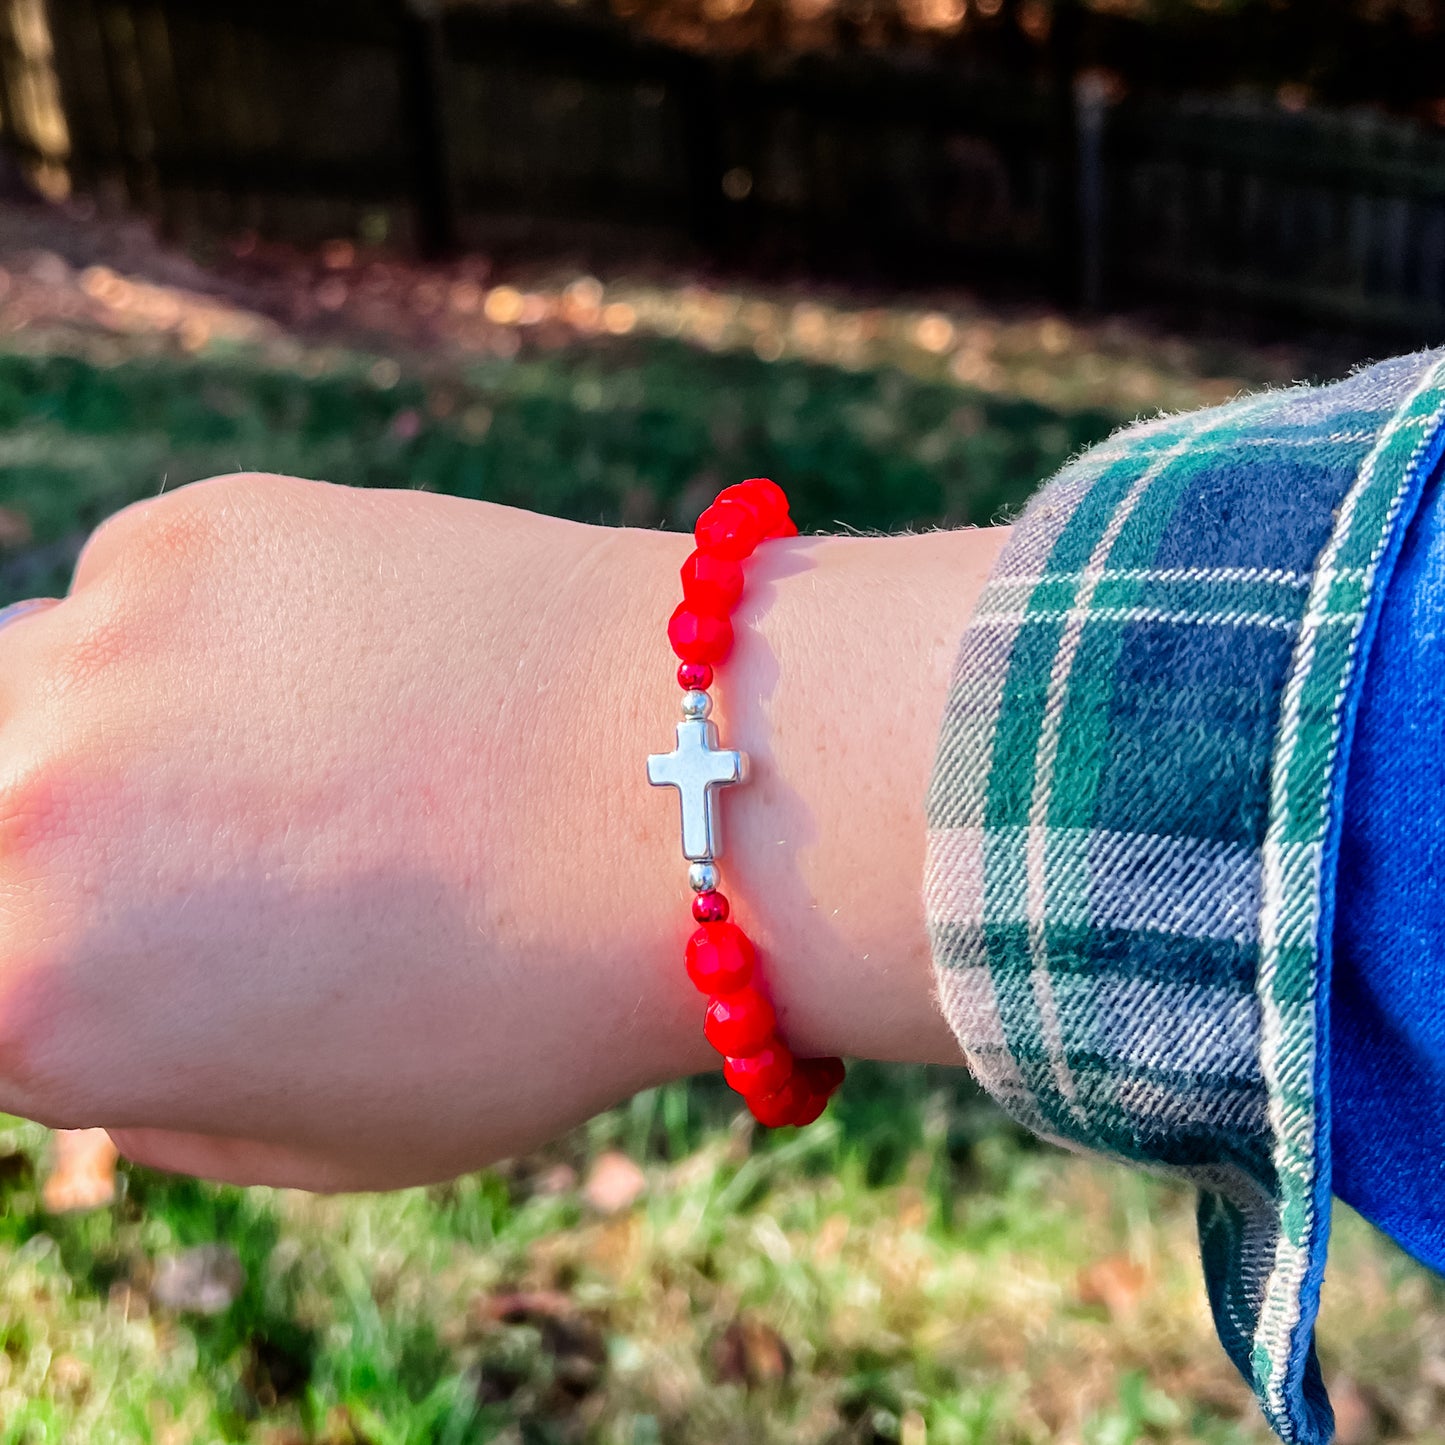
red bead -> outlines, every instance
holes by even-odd
[[[727,1057],[735,1058],[748,1056],[759,1051],[769,1042],[776,1026],[776,1017],[772,1004],[754,988],[747,986],[737,991],[712,1000],[707,1009],[704,1025],[704,1034],[715,1049]]]
[[[751,980],[755,964],[755,952],[751,942],[737,925],[726,921],[703,922],[686,944],[686,966],[689,977],[701,992],[708,995],[730,995],[745,987]],[[742,1053],[748,1050],[723,1049],[723,1053]]]
[[[709,890],[694,895],[692,906],[693,917],[700,923],[716,923],[725,921],[729,918],[730,907],[726,896],[717,891]]]
[[[764,528],[758,513],[739,500],[714,501],[698,518],[694,532],[698,548],[724,558],[739,561],[747,557],[763,537]]]
[[[767,539],[788,537],[798,535],[798,529],[789,516],[785,517],[766,534]]]
[[[717,500],[737,498],[751,504],[758,513],[763,524],[765,533],[770,532],[780,522],[788,516],[789,504],[781,487],[767,478],[750,478],[741,483],[722,489]]]
[[[799,1066],[808,1082],[810,1089],[821,1094],[826,1098],[836,1091],[843,1081],[846,1071],[841,1059],[834,1057],[818,1057],[801,1061]]]
[[[782,1127],[793,1123],[794,1117],[812,1097],[800,1073],[794,1072],[780,1088],[769,1094],[745,1096],[750,1111],[758,1122],[770,1128]]]
[[[809,1092],[793,1113],[788,1122],[799,1128],[814,1122],[822,1113],[828,1104],[828,1095],[816,1092]]]
[[[685,601],[675,609],[668,623],[668,637],[675,654],[684,662],[713,663],[723,661],[730,649],[734,638],[731,623],[727,617],[695,611]]]
[[[794,1060],[792,1054],[783,1043],[775,1037],[757,1053],[745,1057],[724,1059],[724,1076],[729,1086],[741,1095],[748,1097],[771,1093],[782,1087],[794,1071]]]
[[[705,690],[711,686],[714,676],[712,667],[706,663],[684,662],[679,664],[677,675],[677,681],[684,690]]]
[[[743,569],[737,560],[710,552],[695,550],[688,557],[680,569],[684,600],[700,611],[718,614],[728,613],[741,597],[744,583]]]

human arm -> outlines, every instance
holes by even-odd
[[[690,923],[673,798],[646,785],[644,757],[667,743],[678,697],[664,631],[690,540],[685,534],[596,527],[419,491],[363,491],[287,478],[243,476],[202,482],[124,510],[90,540],[67,597],[0,633],[0,906],[7,946],[0,978],[0,1107],[61,1127],[108,1126],[131,1158],[219,1179],[333,1189],[386,1187],[448,1176],[536,1145],[640,1088],[716,1066],[680,956]],[[734,655],[720,668],[715,716],[726,744],[751,753],[754,780],[726,799],[725,887],[759,948],[784,1035],[798,1051],[952,1061],[957,1050],[936,1007],[920,893],[924,796],[954,645],[1003,533],[966,531],[886,538],[795,538],[770,542],[749,563]]]

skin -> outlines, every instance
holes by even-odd
[[[443,1179],[534,1147],[643,1088],[721,1065],[700,1031],[703,1004],[681,967],[691,920],[675,792],[646,784],[645,755],[670,750],[679,694],[665,634],[690,536],[589,526],[468,499],[248,474],[199,482],[121,510],[90,537],[67,595],[0,630],[0,1109],[64,1128],[104,1126],[132,1160],[201,1177],[330,1191],[387,1188]],[[734,646],[712,690],[722,744],[750,754],[750,782],[723,792],[723,879],[795,1052],[962,1064],[935,997],[923,906],[924,801],[955,648],[1006,528],[878,537],[800,537],[767,542],[748,563]]]

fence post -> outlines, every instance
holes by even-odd
[[[1109,87],[1099,72],[1085,71],[1074,82],[1074,132],[1076,143],[1075,177],[1076,181],[1077,299],[1084,309],[1095,312],[1102,307],[1104,286],[1105,193],[1104,146],[1109,109]]]
[[[398,57],[402,112],[407,131],[411,173],[409,187],[416,228],[416,246],[422,255],[433,259],[456,248],[456,210],[451,178],[445,100],[445,60],[442,8],[438,0],[400,0]]]
[[[1058,304],[1070,308],[1080,300],[1080,189],[1075,82],[1083,21],[1079,0],[1061,0],[1055,7],[1049,35],[1047,52],[1050,86],[1052,185],[1050,224],[1053,274],[1051,289]]]

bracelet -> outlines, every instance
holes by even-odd
[[[691,981],[709,999],[704,1019],[705,1038],[723,1055],[725,1080],[746,1102],[754,1118],[769,1128],[814,1122],[844,1078],[844,1065],[837,1057],[797,1059],[778,1036],[774,1006],[757,985],[756,948],[729,915],[729,901],[720,891],[716,860],[722,851],[716,789],[747,780],[748,760],[744,752],[720,749],[716,724],[711,721],[713,668],[729,653],[734,637],[729,615],[744,589],[742,563],[762,540],[797,535],[783,489],[768,479],[757,478],[724,488],[695,523],[696,547],[681,568],[683,599],[668,621],[668,638],[678,659],[677,680],[684,692],[674,751],[647,757],[648,782],[677,789],[680,796],[683,850],[697,926],[686,944],[686,968]]]

